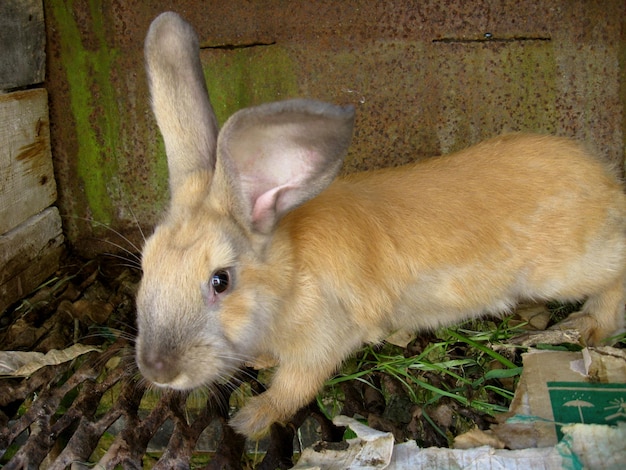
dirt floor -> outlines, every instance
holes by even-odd
[[[294,453],[317,440],[323,441],[318,447],[342,445],[345,429],[334,426],[328,417],[328,410],[366,420],[370,426],[393,433],[398,442],[413,438],[421,446],[448,446],[454,437],[473,426],[485,429],[495,420],[491,413],[464,406],[457,400],[445,396],[423,403],[401,377],[373,367],[368,359],[377,349],[365,349],[346,366],[372,369],[358,380],[337,381],[318,402],[324,404],[324,413],[316,402],[299,412],[287,426],[274,425],[268,439],[260,443],[247,443],[226,425],[228,417],[236,409],[238,397],[231,396],[229,385],[218,386],[210,393],[187,395],[150,392],[140,379],[133,359],[134,317],[134,298],[140,274],[133,263],[115,257],[105,257],[89,260],[67,257],[58,273],[35,293],[0,317],[0,345],[4,351],[39,351],[63,350],[76,343],[99,348],[69,361],[41,368],[27,377],[0,377],[0,465],[5,469],[39,468],[62,469],[74,463],[73,468],[91,468],[96,461],[103,468],[290,468]],[[419,377],[429,384],[463,394],[471,402],[473,393],[503,409],[509,404],[507,399],[483,386],[466,387],[461,393],[452,376],[426,371]],[[434,338],[421,335],[399,353],[408,358],[420,354]],[[469,354],[467,344],[460,342],[451,346],[449,354],[462,359]],[[254,393],[262,392],[263,384],[249,378],[244,388]],[[515,383],[496,380],[498,386],[513,389]],[[268,451],[260,457],[252,454],[258,449]],[[512,361],[520,360],[513,352]]]

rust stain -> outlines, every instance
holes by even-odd
[[[21,147],[19,153],[16,158],[17,161],[21,161],[28,160],[45,155],[48,145],[47,140],[45,137],[46,133],[42,131],[47,127],[48,123],[40,119],[38,119],[35,125],[35,140],[29,144]]]
[[[357,106],[357,131],[343,173],[401,164],[455,150],[504,131],[522,130],[567,135],[583,140],[617,164],[624,162],[626,83],[625,1],[592,2],[500,0],[485,3],[441,0],[370,2],[359,0],[302,2],[290,9],[281,1],[235,0],[230,2],[186,0],[135,2],[94,0],[78,2],[45,2],[48,66],[46,81],[50,100],[51,144],[60,194],[58,205],[71,216],[64,227],[74,245],[83,237],[90,251],[97,229],[81,220],[96,217],[99,223],[110,219],[110,227],[142,241],[136,220],[147,228],[157,222],[166,197],[167,175],[159,133],[151,116],[141,47],[150,21],[165,9],[180,12],[198,31],[205,68],[215,55],[224,58],[210,74],[229,87],[210,87],[215,102],[253,93],[246,85],[261,74],[265,99],[300,96]],[[273,74],[265,58],[280,50],[297,87],[286,94],[280,86],[265,87],[275,77],[284,84],[283,74]],[[20,149],[22,160],[34,156],[35,144]],[[85,139],[89,144],[99,152],[80,151]],[[71,74],[80,74],[77,87]],[[236,90],[221,97],[220,90]],[[103,231],[97,238],[109,238]],[[83,170],[91,179],[80,176]]]
[[[38,157],[45,151],[46,147],[46,143],[42,138],[37,138],[34,142],[20,148],[20,152],[16,158],[19,161],[27,160]]]

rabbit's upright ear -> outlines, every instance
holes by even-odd
[[[237,112],[226,122],[218,138],[218,171],[213,185],[218,186],[222,183],[236,193],[228,199],[237,201],[237,207],[233,211],[236,218],[251,231],[263,234],[269,234],[284,214],[318,194],[329,185],[338,172],[351,141],[354,122],[354,106],[343,107],[310,100],[296,99],[265,104]]]
[[[186,175],[197,170],[213,171],[215,166],[215,152],[218,126],[210,103],[199,57],[199,43],[193,28],[174,12],[166,12],[158,16],[151,24],[145,42],[144,51],[154,114],[164,139],[168,162],[170,181],[170,190],[174,193],[180,186]]]

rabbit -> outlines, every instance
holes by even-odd
[[[352,139],[356,109],[307,99],[291,99],[247,108],[234,113],[219,131],[203,77],[196,34],[190,25],[173,12],[158,15],[147,32],[145,51],[153,111],[165,143],[169,172],[170,200],[166,215],[146,242],[142,254],[143,275],[137,297],[136,362],[143,377],[155,386],[185,391],[226,381],[245,363],[272,361],[276,365],[268,390],[248,400],[229,422],[236,431],[251,438],[263,435],[272,423],[285,421],[311,401],[344,360],[365,343],[377,343],[396,330],[428,330],[473,318],[510,312],[520,300],[585,300],[581,310],[566,319],[566,327],[576,326],[588,344],[596,344],[624,327],[626,259],[626,200],[620,179],[611,167],[575,141],[562,137],[528,134],[505,134],[450,155],[426,159],[412,164],[337,177]]]

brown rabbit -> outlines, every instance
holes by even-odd
[[[270,357],[277,366],[268,390],[248,402],[230,423],[246,436],[257,436],[274,422],[285,420],[310,401],[347,356],[364,343],[376,343],[397,329],[430,329],[470,318],[510,311],[522,299],[586,300],[581,311],[568,319],[591,345],[622,329],[624,322],[624,283],[626,267],[626,201],[621,184],[610,168],[571,139],[517,134],[498,137],[457,153],[406,166],[351,175],[333,182],[351,140],[355,110],[307,100],[289,100],[241,110],[232,116],[218,133],[199,62],[197,37],[191,27],[175,14],[166,12],[154,20],[147,35],[145,49],[154,112],[165,141],[170,175],[171,202],[167,215],[146,243],[143,255],[143,278],[138,296],[137,362],[144,377],[158,386],[184,390],[225,380],[244,363]]]

